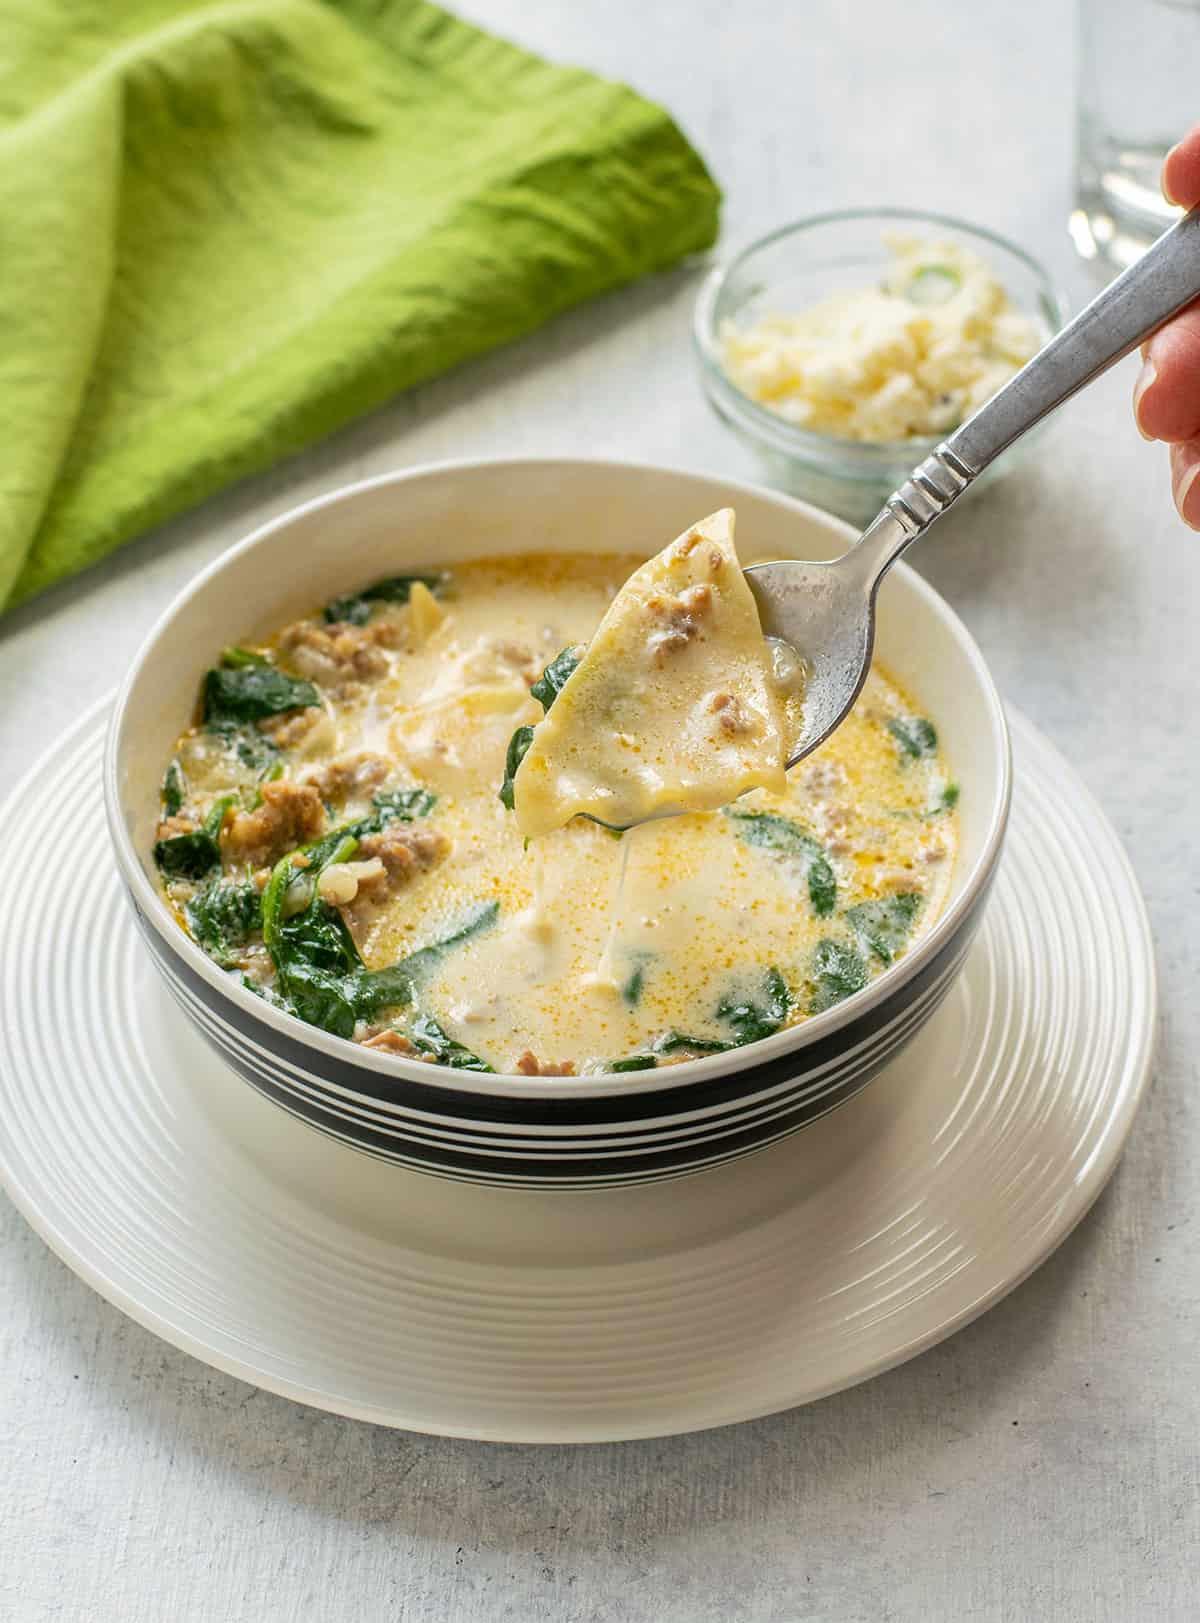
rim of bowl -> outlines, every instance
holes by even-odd
[[[117,692],[106,733],[103,768],[106,819],[119,870],[144,918],[199,977],[246,1014],[315,1051],[375,1073],[462,1094],[541,1100],[672,1092],[720,1075],[732,1075],[802,1049],[856,1021],[921,972],[963,923],[990,879],[1000,853],[1011,803],[1011,742],[1002,703],[980,650],[956,612],[924,579],[903,563],[896,565],[910,589],[919,593],[947,623],[983,692],[991,720],[996,786],[988,829],[979,854],[958,895],[928,933],[901,960],[842,1003],[797,1025],[741,1048],[652,1071],[587,1074],[565,1080],[461,1072],[416,1062],[372,1051],[311,1026],[267,1003],[232,980],[180,927],[142,866],[122,812],[117,771],[124,715],[145,664],[184,605],[201,592],[236,559],[303,516],[356,498],[365,491],[435,476],[496,469],[606,470],[712,481],[715,475],[687,468],[612,458],[499,457],[438,460],[356,481],[310,499],[263,523],[208,564],[168,605],[143,639]],[[839,530],[851,544],[858,534],[852,525],[809,503],[745,480],[718,478],[731,493],[767,501]]]
[[[710,271],[703,282],[693,310],[692,337],[707,390],[714,399],[738,412],[746,425],[775,449],[819,463],[837,460],[853,465],[869,479],[897,462],[914,465],[954,431],[885,442],[859,441],[803,428],[772,411],[739,388],[723,365],[715,318],[717,303],[728,280],[755,254],[783,240],[821,226],[870,221],[903,221],[947,228],[999,248],[1021,260],[1036,277],[1042,295],[1053,312],[1056,332],[1063,326],[1071,310],[1068,299],[1046,268],[1026,249],[992,229],[950,215],[902,207],[838,209],[800,218],[754,239]]]

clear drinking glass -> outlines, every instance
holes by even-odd
[[[1159,184],[1164,154],[1200,116],[1200,0],[1078,0],[1077,205],[1071,220],[1072,235],[1080,254],[1121,268],[1133,262],[1181,213],[1165,201]]]

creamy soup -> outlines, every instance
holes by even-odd
[[[644,823],[622,834],[545,796],[529,840],[511,807],[537,721],[550,720],[577,668],[581,678],[563,722],[603,710],[604,661],[589,678],[580,661],[639,560],[622,555],[534,555],[463,563],[449,572],[375,582],[329,604],[258,645],[228,648],[204,680],[195,722],[181,735],[166,774],[154,856],[179,924],[234,977],[299,1018],[369,1047],[459,1068],[545,1076],[646,1069],[752,1042],[833,1006],[896,961],[935,920],[947,896],[955,852],[957,791],[940,756],[935,728],[877,666],[851,715],[823,747],[785,778],[771,764],[797,692],[796,661],[768,649],[745,616],[736,561],[720,532],[707,534],[669,595],[715,585],[731,636],[715,639],[706,667],[685,647],[671,695],[647,688],[647,713],[615,729],[652,750],[654,704],[701,706],[726,693],[749,732],[728,732],[712,707],[710,736],[730,774],[711,809]],[[584,761],[585,788],[614,782],[603,761]],[[605,650],[621,658],[621,624]],[[750,781],[769,784],[724,802]]]

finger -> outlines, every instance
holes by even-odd
[[[1171,202],[1189,209],[1200,202],[1200,124],[1196,124],[1169,152],[1164,161],[1162,180],[1164,195]]]
[[[1152,337],[1147,346],[1143,366],[1134,388],[1134,416],[1138,427],[1145,437],[1175,443],[1200,437],[1200,306],[1199,302],[1189,306]]]
[[[1193,529],[1200,530],[1200,438],[1185,443],[1173,445],[1170,451],[1170,459],[1173,494],[1176,507],[1184,521]]]

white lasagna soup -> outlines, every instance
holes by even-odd
[[[154,858],[177,921],[232,977],[300,1020],[370,1048],[460,1069],[555,1076],[649,1069],[751,1043],[829,1009],[897,961],[936,919],[947,897],[957,842],[957,789],[940,754],[935,726],[877,665],[850,717],[819,750],[788,774],[782,768],[803,702],[803,662],[763,636],[732,545],[732,515],[713,515],[649,563],[624,555],[520,555],[364,584],[262,642],[227,648],[205,677],[195,716],[166,767]]]

